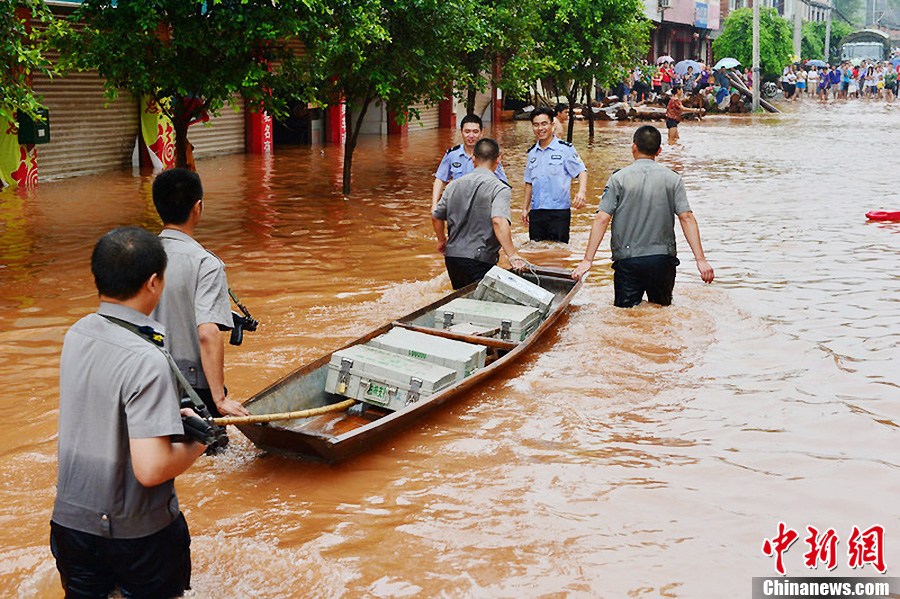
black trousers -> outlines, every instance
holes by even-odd
[[[193,387],[194,390],[209,410],[210,414],[215,418],[222,417],[222,415],[219,411],[212,397],[210,388],[199,388]]]
[[[126,598],[143,599],[165,599],[181,596],[190,586],[191,571],[190,534],[182,513],[173,522],[161,530],[149,536],[133,539],[111,539],[67,528],[51,521],[50,545],[61,579],[66,599],[105,599],[117,586]]]
[[[495,264],[488,263],[473,259],[467,258],[445,256],[445,264],[454,290],[460,289],[474,282],[480,281],[484,276]]]
[[[558,241],[564,243],[569,243],[569,233],[571,214],[571,209],[537,209],[529,211],[529,239],[536,241]]]
[[[618,260],[613,263],[614,275],[614,290],[615,296],[614,305],[618,307],[634,307],[641,303],[645,291],[649,302],[665,306],[671,305],[676,272],[676,267],[680,263],[677,258],[666,255],[652,255]]]

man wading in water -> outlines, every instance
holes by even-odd
[[[445,255],[445,264],[454,289],[459,289],[484,277],[488,270],[498,262],[500,248],[505,251],[512,266],[520,271],[527,263],[517,255],[510,231],[510,186],[494,176],[500,157],[500,145],[493,139],[486,138],[479,141],[474,148],[475,170],[448,185],[432,214],[433,227],[438,241],[438,250]]]
[[[641,303],[645,291],[650,302],[662,305],[671,305],[677,265],[674,219],[677,215],[703,281],[710,284],[714,278],[714,270],[705,257],[700,239],[699,229],[688,202],[682,179],[679,175],[655,161],[661,150],[661,134],[654,126],[641,126],[634,134],[632,148],[634,162],[611,176],[604,191],[594,221],[583,261],[573,270],[572,277],[576,280],[588,272],[611,219],[612,223],[611,247],[614,273],[615,307],[632,307]]]

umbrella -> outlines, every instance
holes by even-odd
[[[806,66],[811,66],[819,68],[822,68],[827,67],[827,63],[825,61],[817,59],[811,59],[806,62]]]
[[[699,73],[701,68],[701,64],[696,61],[692,60],[683,60],[675,64],[674,71],[678,74],[683,75],[687,73],[688,67],[692,67],[695,74]]]
[[[668,62],[674,62],[674,60],[671,56],[665,55],[664,55],[657,58],[656,63],[660,64]]]
[[[739,61],[733,58],[728,57],[720,59],[714,66],[712,70],[718,70],[723,67],[727,69],[733,68],[740,65]]]

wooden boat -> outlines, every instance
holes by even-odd
[[[334,412],[305,418],[260,424],[238,424],[238,429],[260,448],[269,452],[294,458],[333,463],[340,461],[369,448],[392,433],[417,421],[425,414],[478,385],[507,365],[517,360],[545,333],[553,327],[583,283],[572,279],[568,271],[536,266],[533,271],[522,273],[524,277],[555,294],[550,310],[539,326],[520,342],[456,333],[431,327],[428,315],[437,308],[456,298],[470,296],[478,285],[472,284],[406,316],[383,326],[343,347],[364,343],[394,328],[399,327],[485,346],[488,352],[485,367],[477,370],[466,378],[401,410],[393,412],[367,404],[361,414],[356,410]],[[325,384],[331,352],[289,374],[257,394],[244,404],[251,414],[268,414],[317,408],[347,401],[346,397],[325,392]]]

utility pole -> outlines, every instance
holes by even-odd
[[[794,54],[797,58],[798,61],[801,60],[802,36],[802,7],[804,6],[801,0],[793,0],[794,18],[794,31],[793,36]]]
[[[755,114],[760,108],[760,9],[759,4],[761,0],[753,0],[753,28],[752,51],[752,110]]]
[[[828,4],[826,22],[826,30],[824,44],[824,54],[825,52],[824,61],[830,64],[830,44],[832,20],[832,11],[830,7],[831,1],[829,0]]]

